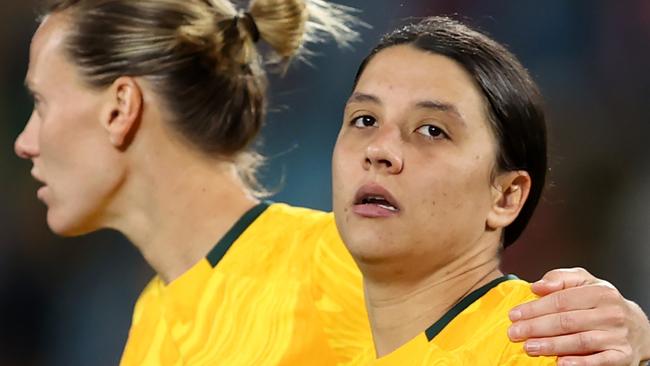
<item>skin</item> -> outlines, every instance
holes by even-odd
[[[48,206],[47,223],[55,233],[65,236],[79,235],[105,228],[115,229],[125,234],[142,253],[147,261],[165,282],[171,282],[198,262],[241,215],[257,203],[240,180],[234,165],[202,154],[183,140],[163,117],[165,108],[144,78],[119,77],[109,88],[97,90],[87,85],[72,63],[65,57],[63,41],[68,23],[65,13],[58,13],[47,18],[35,33],[30,50],[30,62],[26,82],[35,98],[35,108],[24,130],[16,140],[15,147],[17,155],[33,162],[32,175],[44,184],[37,196]]]
[[[449,205],[436,187],[457,165],[467,169],[474,163],[467,159],[454,160],[453,164],[418,170],[414,179],[408,165],[432,164],[428,160],[444,156],[445,162],[454,158],[443,154],[451,150],[417,150],[426,146],[414,132],[430,132],[428,128],[423,131],[419,122],[429,119],[445,126],[458,117],[438,111],[425,112],[411,101],[432,98],[447,101],[438,95],[429,95],[450,84],[440,80],[430,80],[437,88],[399,88],[406,79],[415,85],[433,75],[402,75],[414,71],[417,60],[408,60],[406,56],[397,54],[394,61],[396,65],[413,65],[407,70],[391,69],[389,61],[386,70],[367,68],[347,106],[333,161],[334,185],[334,205],[339,227],[351,250],[366,275],[366,293],[378,354],[385,354],[419,333],[449,307],[449,302],[436,303],[435,290],[457,299],[465,294],[453,294],[458,282],[473,285],[469,291],[499,275],[490,249],[481,252],[487,256],[467,256],[465,263],[474,263],[473,273],[459,273],[448,258],[437,256],[423,268],[417,257],[427,253],[420,245],[422,241],[412,237],[412,231],[432,230],[430,223],[416,221],[430,216],[424,214],[409,218],[415,222],[382,219],[380,225],[373,224],[371,219],[360,217],[353,212],[354,188],[370,181],[380,181],[409,212],[398,214],[406,216],[413,210],[436,206],[442,213],[436,216],[446,219],[462,210],[462,206]],[[581,269],[551,270],[543,279],[532,285],[532,291],[543,298],[514,308],[510,316],[513,322],[509,335],[513,342],[525,342],[525,349],[531,356],[559,354],[558,365],[636,365],[650,358],[650,323],[638,305],[624,299],[614,287]],[[486,222],[505,226],[516,211],[494,204]],[[460,106],[467,100],[479,105],[472,86],[467,88],[470,95],[446,92],[445,97],[453,96]],[[400,238],[407,237],[415,245],[401,252],[392,234],[395,230],[400,232]],[[449,63],[435,67],[447,66],[446,73],[469,85],[466,75]],[[425,192],[435,199],[402,200],[403,192]],[[427,271],[442,264],[451,265],[452,270],[444,275],[427,275]],[[478,167],[477,179],[487,182],[485,169]],[[474,109],[462,115],[479,117],[483,111]],[[521,202],[522,196],[514,194],[506,202]],[[485,128],[483,123],[478,125],[478,132],[485,139]],[[448,174],[440,178],[431,172],[444,170]],[[405,111],[410,109],[414,119],[405,118]],[[454,190],[460,186],[458,182],[447,182]],[[432,307],[422,310],[419,303],[427,303]],[[390,283],[381,280],[385,276],[392,278]],[[401,181],[397,176],[406,176],[408,182]],[[479,197],[485,193],[478,184]],[[449,142],[433,139],[438,145]],[[496,192],[505,192],[503,183]],[[365,80],[374,80],[377,84],[368,84]],[[464,276],[472,281],[459,281]],[[455,170],[456,178],[463,172]],[[363,119],[364,114],[374,118]]]
[[[542,298],[516,307],[509,313],[513,324],[509,331],[509,338],[516,342],[526,341],[523,346],[530,355],[559,355],[558,364],[566,366],[621,365],[644,365],[650,358],[650,322],[641,308],[636,304],[624,298],[615,287],[605,281],[598,279],[582,268],[551,270],[542,279],[531,286],[533,291]]]
[[[63,13],[48,17],[35,34],[30,51],[30,62],[26,83],[35,98],[34,111],[15,144],[16,155],[33,162],[32,175],[44,185],[37,195],[48,207],[46,222],[55,233],[65,236],[79,235],[103,228],[113,228],[125,233],[141,252],[147,261],[165,281],[169,282],[181,275],[207,253],[214,243],[244,212],[257,203],[240,181],[232,164],[202,155],[180,138],[163,117],[164,106],[144,79],[122,77],[107,88],[99,90],[88,86],[74,65],[65,58],[62,43],[68,21]],[[593,276],[583,273],[552,272],[554,281],[562,281],[563,287],[538,285],[539,294],[565,296],[568,300],[562,309],[553,306],[554,302],[541,299],[522,308],[522,318],[514,324],[526,325],[515,341],[527,339],[542,340],[542,354],[582,354],[597,348],[609,363],[601,363],[587,357],[576,357],[580,365],[628,365],[627,359],[650,358],[650,327],[642,310],[619,295],[606,301],[598,294],[611,288],[599,284]],[[575,314],[575,324],[582,329],[593,329],[604,324],[614,342],[594,342],[588,345],[575,340],[589,332],[568,332],[541,326],[550,317],[560,317]],[[578,304],[588,291],[592,295],[589,307],[604,315],[598,320],[572,311],[586,305]],[[617,322],[618,317],[606,315],[626,313],[627,323]],[[630,344],[643,346],[628,347],[627,352],[619,350]],[[576,286],[571,293],[562,289]],[[611,349],[615,343],[619,349]]]
[[[79,235],[89,232],[103,219],[101,211],[108,211],[108,203],[125,180],[125,172],[104,168],[116,165],[119,159],[112,146],[103,142],[106,138],[97,111],[103,108],[102,102],[106,93],[82,87],[80,78],[60,54],[64,33],[54,31],[53,22],[45,22],[34,38],[30,53],[29,70],[26,77],[26,84],[34,97],[34,110],[23,132],[16,141],[16,151],[20,157],[33,159],[32,175],[45,185],[38,191],[38,197],[48,206],[47,221],[54,232],[63,235]]]
[[[500,276],[498,250],[503,229],[516,218],[529,192],[531,181],[526,171],[499,172],[496,167],[497,145],[490,128],[483,99],[472,79],[459,65],[445,57],[420,51],[409,45],[391,47],[378,53],[363,73],[346,107],[344,120],[333,155],[334,213],[341,236],[363,273],[367,304],[378,356],[386,355],[423,331],[467,293]],[[379,186],[388,191],[397,210],[385,210],[375,205],[359,204],[357,190],[367,187],[377,192]]]

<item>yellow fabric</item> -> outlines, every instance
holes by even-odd
[[[507,329],[510,324],[507,314],[511,308],[519,304],[533,300],[537,297],[530,291],[530,284],[520,280],[508,280],[497,285],[459,314],[430,341],[424,332],[390,354],[377,359],[373,346],[366,349],[351,365],[400,366],[404,365],[415,366],[470,365],[474,366],[503,365],[513,366],[518,365],[556,365],[556,357],[530,357],[525,354],[522,344],[511,343],[507,336]]]
[[[254,221],[236,240],[221,261],[214,267],[205,259],[167,286],[156,276],[142,293],[136,305],[126,347],[121,362],[121,366],[214,365],[333,365],[346,363],[373,344],[362,297],[360,274],[338,236],[332,214],[274,203]]]

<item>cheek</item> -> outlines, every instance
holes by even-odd
[[[418,172],[416,177],[411,180],[417,184],[410,188],[409,192],[425,192],[416,203],[419,208],[419,216],[426,222],[445,222],[450,225],[465,225],[471,222],[480,224],[487,213],[491,199],[489,180],[489,175],[479,166],[463,164],[457,160],[448,164],[440,165],[435,168],[427,169],[426,173],[422,171]]]
[[[120,168],[120,164],[104,152],[95,150],[94,154],[80,155],[69,161],[64,169],[57,172],[57,178],[53,184],[51,200],[48,204],[48,222],[51,228],[60,235],[74,236],[88,233],[103,227],[102,220],[110,210],[111,205],[125,178],[125,170]]]
[[[64,100],[63,102],[59,101],[51,109],[45,117],[41,126],[39,139],[41,143],[43,153],[48,157],[52,159],[57,159],[66,160],[65,157],[69,158],[74,155],[88,153],[88,145],[93,146],[97,145],[101,141],[97,141],[103,136],[101,124],[99,122],[97,112],[84,104],[91,104],[91,102],[83,100],[76,102],[71,102]]]
[[[333,203],[336,208],[343,194],[343,189],[345,188],[344,181],[345,173],[346,169],[345,164],[345,159],[342,159],[345,155],[340,144],[337,142],[333,152],[332,159],[332,185]]]
[[[52,113],[50,118],[43,123],[40,136],[42,164],[45,171],[45,179],[52,189],[53,197],[53,208],[62,205],[74,211],[87,211],[106,195],[119,180],[118,153],[111,145],[106,134],[92,113]]]

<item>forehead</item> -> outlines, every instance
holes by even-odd
[[[37,30],[32,39],[30,50],[30,58],[28,71],[26,79],[29,85],[38,85],[44,82],[47,76],[53,76],[60,72],[61,67],[66,65],[66,61],[63,55],[64,45],[66,30],[66,21],[64,15],[60,14],[57,14],[46,17]]]
[[[455,105],[464,118],[471,114],[483,115],[484,105],[484,99],[475,82],[469,74],[457,63],[448,57],[420,50],[410,45],[400,45],[387,48],[377,53],[364,70],[355,89],[356,92],[366,93],[376,95],[386,103],[406,103],[411,104],[416,101],[427,100],[436,100]]]

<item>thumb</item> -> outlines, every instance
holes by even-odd
[[[564,289],[564,283],[560,281],[550,280],[545,280],[543,279],[536,282],[531,285],[531,289],[533,293],[541,297]]]
[[[544,296],[554,292],[569,288],[577,287],[596,282],[598,279],[596,278],[583,268],[573,268],[569,269],[557,269],[547,272],[542,279],[532,284],[531,289],[533,292],[539,296]]]

